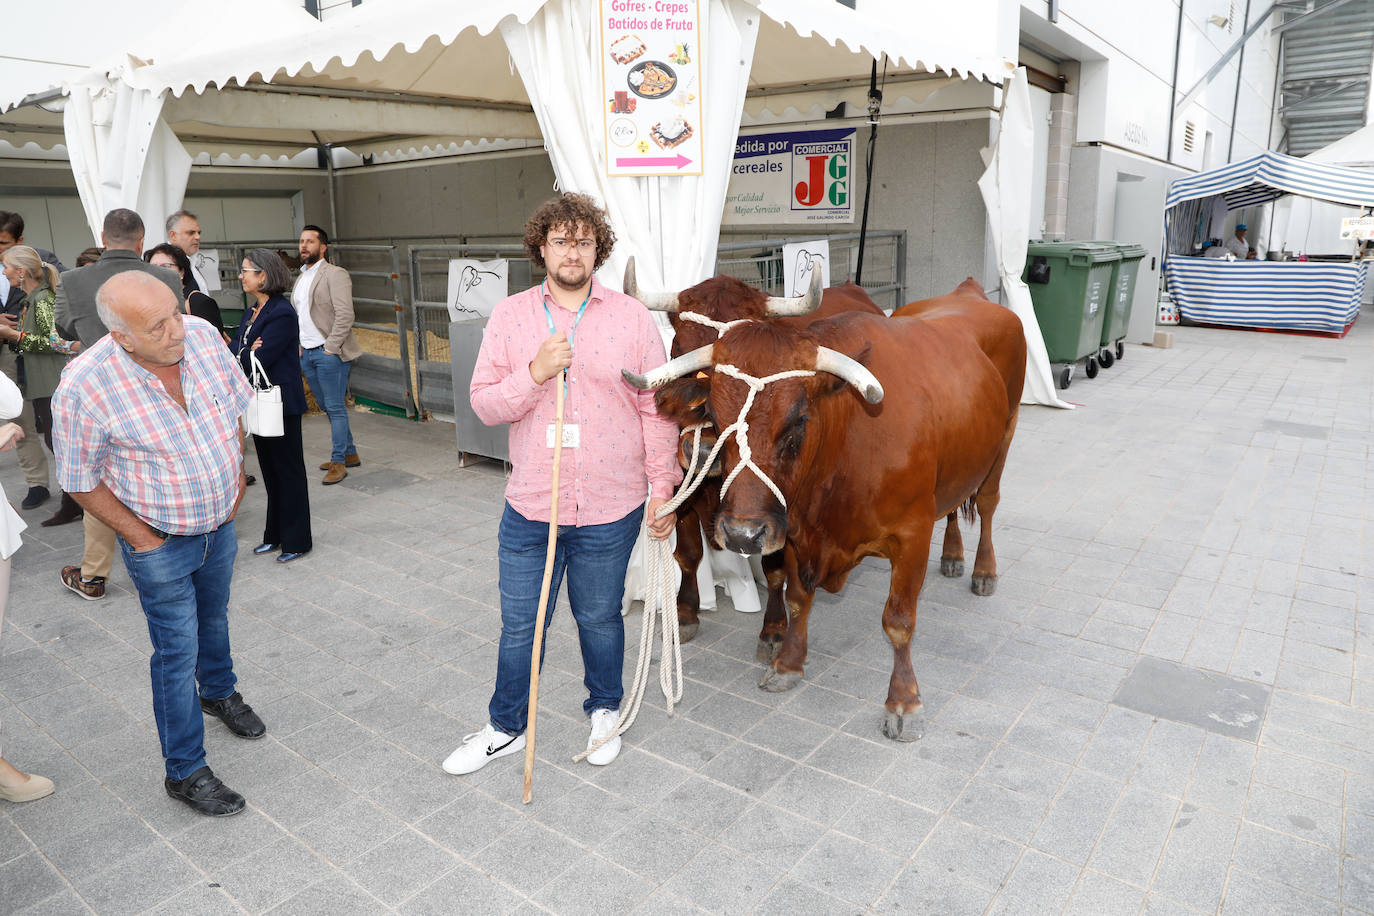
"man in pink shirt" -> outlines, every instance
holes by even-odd
[[[499,533],[499,553],[502,626],[496,683],[484,728],[472,734],[444,761],[444,770],[456,775],[474,772],[490,761],[525,748],[531,656],[548,538],[556,393],[560,371],[566,370],[565,421],[560,471],[559,528],[548,614],[549,618],[566,571],[570,605],[578,627],[588,693],[583,709],[592,720],[588,748],[614,731],[622,695],[624,632],[621,607],[628,558],[646,515],[650,536],[662,539],[673,530],[674,516],[654,517],[682,477],[676,458],[677,427],[657,413],[652,394],[632,388],[621,378],[621,367],[656,368],[666,360],[661,334],[647,310],[637,300],[602,286],[594,276],[616,242],[603,211],[585,194],[565,194],[542,205],[526,223],[524,243],[531,260],[548,273],[545,283],[503,300],[491,313],[472,378],[470,396],[475,413],[489,426],[508,422],[512,471]],[[621,748],[618,736],[586,758],[594,765],[610,764]]]

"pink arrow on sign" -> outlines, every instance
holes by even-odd
[[[617,158],[616,163],[618,167],[676,166],[679,170],[693,162],[687,157],[680,153],[672,157],[647,157],[643,158],[627,157]]]

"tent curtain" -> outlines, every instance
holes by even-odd
[[[704,53],[702,100],[703,176],[608,177],[599,66],[586,65],[601,58],[597,0],[550,0],[525,24],[509,17],[501,22],[501,32],[525,86],[544,137],[558,139],[547,147],[560,188],[590,194],[605,205],[619,240],[601,273],[606,284],[619,289],[626,259],[634,254],[640,283],[646,288],[679,290],[703,280],[713,272],[720,223],[759,21],[758,11],[743,0],[705,0],[702,5],[705,37],[698,46]]]
[[[1017,68],[1005,84],[999,131],[988,159],[988,167],[978,183],[987,210],[992,244],[997,260],[1004,300],[1022,322],[1027,344],[1027,368],[1021,403],[1069,408],[1073,406],[1056,396],[1050,369],[1046,347],[1034,312],[1028,287],[1021,279],[1028,247],[1031,179],[1031,160],[1024,152],[1032,147],[1033,128],[1029,94],[1025,68]]]
[[[137,211],[146,225],[145,247],[164,241],[164,218],[181,206],[191,167],[191,157],[161,117],[162,94],[132,87],[117,76],[104,83],[73,86],[64,113],[64,135],[73,174],[92,237],[99,242],[106,212],[121,207]]]

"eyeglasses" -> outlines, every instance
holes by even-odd
[[[238,275],[242,275],[246,273],[253,272],[261,273],[264,272],[263,269],[257,268],[241,268]]]
[[[550,238],[547,243],[554,253],[560,255],[565,255],[575,246],[580,255],[588,255],[596,252],[597,244],[594,239],[582,239],[572,240],[564,238]]]

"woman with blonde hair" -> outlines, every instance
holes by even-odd
[[[3,272],[13,287],[22,289],[25,295],[18,325],[14,328],[0,322],[0,340],[7,341],[20,354],[25,382],[24,398],[32,404],[36,428],[52,451],[51,431],[52,423],[50,403],[68,357],[79,351],[80,342],[69,342],[58,336],[54,327],[55,291],[60,282],[56,267],[41,261],[35,249],[17,244],[3,253]],[[80,519],[83,513],[79,505],[64,492],[58,512],[40,524],[46,527],[64,524]]]
[[[0,488],[0,630],[2,630],[9,589],[10,557],[20,546],[20,534],[27,526],[5,499]],[[52,781],[42,776],[24,773],[0,756],[0,800],[15,802],[33,801],[50,795],[55,790]],[[19,415],[23,405],[23,397],[17,386],[6,376],[0,373],[0,418],[7,419]],[[15,423],[0,423],[0,450],[9,449],[23,434],[22,429]]]

